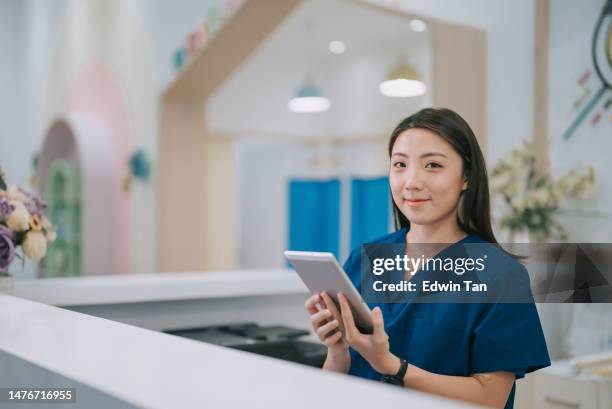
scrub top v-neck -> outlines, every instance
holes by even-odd
[[[551,365],[543,332],[535,305],[532,301],[523,303],[414,303],[410,302],[388,303],[368,303],[371,309],[378,305],[382,310],[391,353],[422,369],[438,374],[460,376],[499,371],[513,372],[518,380],[527,373]],[[351,365],[349,374],[364,378],[378,380],[381,376],[351,347]],[[356,248],[343,266],[354,285],[361,291],[362,275],[361,248]],[[407,229],[403,228],[368,244],[405,244]],[[529,280],[524,266],[509,257],[504,269]],[[488,242],[476,235],[470,235],[452,245]],[[504,408],[513,409],[515,384]]]

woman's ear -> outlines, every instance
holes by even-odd
[[[463,191],[467,190],[468,185],[468,181],[466,176],[465,178],[464,176],[461,190]]]

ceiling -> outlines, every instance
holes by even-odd
[[[419,71],[427,85],[431,83],[431,31],[415,32],[410,27],[411,18],[354,0],[304,0],[273,32],[212,96],[207,107],[207,125],[216,133],[271,133],[283,135],[315,135],[327,137],[331,134],[342,136],[387,134],[401,119],[431,102],[431,91],[424,96],[412,98],[390,98],[382,96],[378,90],[379,83],[386,78],[389,69],[396,64],[401,54]],[[315,114],[294,114],[287,109],[287,103],[307,76],[311,76],[331,101],[332,107],[329,111]],[[340,55],[332,54],[328,48],[329,41],[342,40],[347,46],[347,51]]]

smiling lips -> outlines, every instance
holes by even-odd
[[[413,198],[409,199],[404,199],[410,207],[417,207],[422,205],[428,201],[430,200],[428,199],[420,199]]]

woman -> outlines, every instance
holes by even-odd
[[[373,311],[374,330],[372,334],[363,334],[356,328],[347,299],[338,293],[339,309],[326,293],[312,295],[305,304],[315,331],[328,348],[324,369],[397,384],[405,387],[448,397],[501,408],[513,408],[515,381],[527,373],[551,365],[536,308],[533,302],[523,303],[405,303],[399,306],[387,303],[369,304]],[[497,243],[491,228],[489,192],[485,162],[474,134],[467,123],[456,113],[448,109],[427,108],[403,120],[392,133],[389,145],[390,168],[389,175],[397,231],[373,242],[378,244],[393,243],[449,243],[451,247],[458,244],[477,243]],[[361,290],[361,252],[356,248],[343,266],[357,288]],[[529,281],[525,268],[506,254],[510,261],[504,260],[504,273]],[[415,277],[426,272],[418,271]]]

